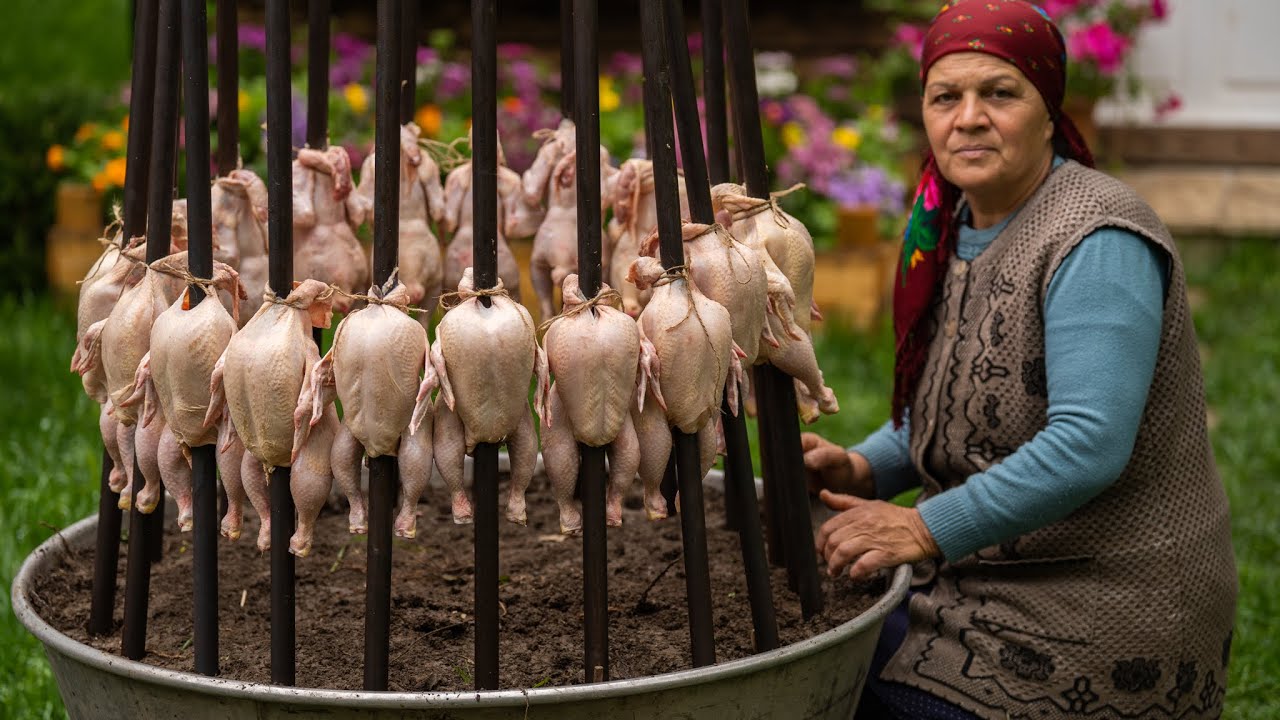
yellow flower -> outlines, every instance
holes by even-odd
[[[106,177],[105,172],[99,172],[92,178],[91,183],[92,187],[98,192],[102,192],[106,190],[108,186],[108,182]]]
[[[107,182],[111,186],[118,187],[122,187],[125,181],[126,167],[127,163],[126,158],[120,157],[108,161],[103,171]]]
[[[109,151],[115,151],[121,149],[125,144],[125,137],[120,131],[112,130],[103,134],[100,140],[102,148]]]
[[[251,99],[250,95],[245,90],[238,90],[237,103],[238,111],[243,114],[247,112],[250,105]]]
[[[847,126],[840,126],[833,130],[831,138],[834,143],[850,151],[856,151],[860,144],[862,138],[857,129]]]
[[[874,122],[879,122],[883,120],[885,116],[885,109],[883,105],[874,104],[867,107],[865,115],[868,119]]]
[[[786,147],[791,148],[804,144],[806,137],[804,130],[800,125],[792,121],[785,122],[781,129],[781,137],[783,142]]]
[[[617,109],[621,103],[621,98],[614,88],[612,77],[606,75],[599,78],[599,104],[602,112],[610,112]]]
[[[83,143],[95,133],[97,128],[96,124],[89,122],[81,125],[77,130],[74,136],[74,141],[77,143]]]
[[[65,163],[65,153],[64,148],[60,145],[55,144],[48,148],[46,154],[46,164],[50,170],[57,171],[63,168]]]
[[[432,104],[427,104],[419,108],[415,114],[415,122],[424,133],[428,136],[435,137],[439,132],[442,125],[442,114],[439,108]]]
[[[364,114],[368,108],[369,103],[368,94],[364,87],[355,83],[347,84],[343,89],[343,95],[350,108],[357,114]]]
[[[923,261],[924,257],[921,251],[917,247],[913,252],[910,258],[910,268],[913,269],[917,266],[917,264]]]
[[[121,128],[123,132],[127,133],[129,129],[129,116],[127,113],[123,118],[121,125]]]

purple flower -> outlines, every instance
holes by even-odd
[[[641,57],[637,54],[619,51],[612,54],[607,66],[607,72],[612,75],[620,77],[629,75],[640,76],[643,74],[643,65]]]
[[[873,166],[865,166],[836,173],[830,177],[824,192],[842,207],[870,206],[892,215],[903,211],[904,189],[903,184],[890,177],[884,169]]]
[[[439,54],[434,48],[426,47],[421,47],[417,49],[416,60],[417,65],[427,65],[435,63],[439,60]]]
[[[266,32],[264,27],[256,25],[239,25],[237,34],[238,42],[240,47],[254,49],[265,53],[266,49]]]
[[[470,84],[470,68],[460,63],[446,63],[443,68],[436,88],[437,100],[446,101],[459,97]]]
[[[687,43],[690,54],[695,55],[701,52],[703,47],[703,38],[701,32],[692,32],[687,37]]]
[[[334,35],[333,42],[334,51],[339,59],[350,58],[357,58],[362,61],[366,58],[371,48],[370,44],[355,35],[344,32],[339,32]]]
[[[532,52],[532,46],[520,43],[502,43],[497,45],[496,51],[498,60],[501,62],[511,61],[529,56]]]
[[[305,99],[294,91],[291,95],[291,141],[293,146],[301,147],[305,144],[307,125],[307,111]]]
[[[822,75],[845,79],[850,79],[856,74],[858,67],[857,61],[852,55],[842,54],[824,57],[817,60],[814,65],[814,70]]]

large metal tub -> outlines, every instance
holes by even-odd
[[[456,693],[358,692],[291,688],[226,680],[160,669],[97,650],[59,633],[35,613],[27,597],[35,578],[55,564],[65,549],[57,535],[38,547],[24,562],[12,586],[12,605],[17,618],[44,644],[70,718],[181,718],[185,720],[318,717],[333,718],[429,718],[439,720],[491,720],[502,717],[553,720],[639,720],[644,719],[685,720],[751,718],[849,720],[856,705],[884,618],[904,598],[911,574],[908,565],[896,569],[888,592],[870,610],[840,626],[804,641],[762,654],[713,666],[642,678],[566,687]],[[69,545],[80,548],[94,542],[96,517],[78,522],[61,533]]]

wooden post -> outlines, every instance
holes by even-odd
[[[794,577],[805,619],[822,611],[823,601],[812,544],[813,533],[804,478],[803,452],[800,443],[793,379],[770,365],[759,366],[755,374],[760,424],[762,428],[770,426],[769,464],[764,467],[765,482],[777,484],[775,492],[783,515],[783,547],[789,571]],[[724,29],[729,58],[728,71],[734,106],[735,136],[742,158],[742,169],[748,193],[762,199],[769,197],[767,173],[764,157],[750,32],[745,0],[723,0]]]
[[[179,0],[160,0],[157,21],[157,47],[155,73],[154,117],[151,138],[150,177],[169,179],[176,152],[176,136],[179,47]],[[145,646],[151,563],[149,537],[152,531],[159,532],[138,509],[137,499],[145,482],[135,460],[132,508],[130,512],[130,524],[124,622],[122,633],[122,655],[135,661],[145,656]],[[149,264],[170,254],[172,201],[171,187],[168,182],[148,183],[148,216],[154,220],[147,227],[146,259]],[[162,493],[160,503],[165,502]]]
[[[212,223],[210,184],[210,133],[208,93],[207,6],[204,0],[182,0],[182,38],[186,133],[186,183],[188,191],[188,269],[192,276],[209,279],[213,276]],[[191,448],[193,504],[193,615],[195,668],[200,674],[218,675],[218,587],[217,558],[218,526],[216,454],[214,444]],[[193,309],[206,296],[200,285],[188,285],[190,305]]]
[[[653,161],[661,260],[665,269],[683,265],[684,260],[675,159],[669,82],[662,7],[656,2],[641,2],[641,35],[645,80],[646,132],[652,136]],[[697,436],[672,429],[673,445],[680,496],[680,512],[693,663],[696,667],[715,664],[715,652],[701,476]]]
[[[146,231],[146,207],[151,149],[152,111],[155,83],[154,65],[157,48],[157,0],[141,0],[135,8],[129,133],[127,150],[122,237],[122,245],[127,246],[131,239]],[[119,495],[111,490],[106,482],[113,468],[109,455],[104,448],[101,478],[94,575],[88,631],[97,635],[107,634],[112,630],[122,518],[118,505]]]
[[[475,289],[493,288],[497,283],[497,219],[496,30],[496,0],[472,0],[472,119],[473,152],[472,159],[473,187],[473,278]],[[497,689],[499,684],[498,629],[498,479],[497,444],[479,442],[473,452],[475,586],[474,607],[475,622],[474,683],[477,690]],[[487,308],[492,300],[482,296],[481,301]]]
[[[292,290],[293,270],[291,145],[290,21],[289,0],[267,0],[266,11],[267,55],[267,184],[268,188],[269,288],[278,297],[285,298]],[[296,586],[294,556],[289,552],[288,544],[295,527],[295,508],[290,489],[291,471],[286,467],[277,467],[270,473],[269,482],[271,526],[270,536],[271,604],[271,682],[281,685],[294,685],[296,672],[295,599]]]

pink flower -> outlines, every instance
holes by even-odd
[[[1074,11],[1080,6],[1089,4],[1091,0],[1044,0],[1038,4],[1050,17],[1057,21]]]
[[[1181,108],[1182,104],[1182,100],[1179,95],[1171,92],[1165,99],[1156,104],[1154,111],[1156,120],[1163,120],[1170,114]]]
[[[1167,8],[1165,0],[1152,0],[1150,10],[1153,19],[1158,20],[1163,20],[1167,15]]]
[[[1123,65],[1129,46],[1129,40],[1116,32],[1105,22],[1097,22],[1072,33],[1068,40],[1068,51],[1070,56],[1079,60],[1092,60],[1104,75],[1114,75]]]
[[[940,189],[936,177],[930,176],[925,179],[922,190],[923,194],[923,206],[925,211],[930,211],[939,206],[940,202]]]
[[[895,28],[893,44],[897,46],[906,47],[914,59],[920,60],[922,52],[923,43],[926,32],[924,26],[902,23]]]

